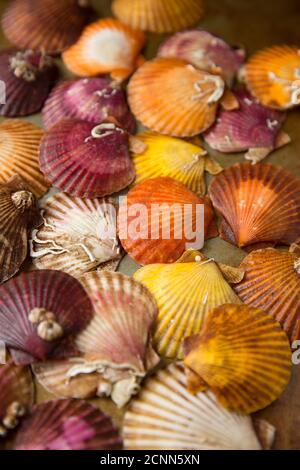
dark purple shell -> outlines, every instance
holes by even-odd
[[[1,96],[0,115],[8,117],[26,116],[38,112],[42,107],[58,77],[58,69],[52,59],[38,52],[27,51],[23,52],[11,49],[0,52],[0,79],[5,85],[5,97]]]
[[[130,133],[134,133],[136,129],[136,125],[135,120],[127,104],[125,94],[118,84],[107,77],[94,78],[64,81],[57,85],[50,95],[44,106],[43,113],[43,121],[47,130],[62,120],[70,118],[85,120],[94,124],[98,124],[112,117],[126,130]]]
[[[260,104],[247,91],[236,91],[235,93],[240,105],[239,109],[232,111],[221,110],[215,123],[204,135],[205,141],[214,149],[224,153],[239,152],[245,151],[252,148],[276,148],[276,140],[287,114],[280,111],[265,107]]]
[[[85,291],[79,282],[71,276],[63,272],[51,270],[40,270],[27,273],[23,273],[0,287],[0,339],[10,351],[15,363],[29,364],[38,361],[43,361],[52,357],[64,357],[69,354],[74,354],[74,349],[70,351],[69,341],[70,337],[82,330],[88,323],[92,317],[93,311],[91,302]],[[29,314],[35,308],[43,308],[52,313],[56,316],[56,320],[63,329],[63,334],[59,339],[52,341],[46,341],[37,334],[37,325],[29,320]]]
[[[111,418],[106,415],[100,410],[94,406],[82,400],[70,399],[64,400],[56,400],[43,403],[33,407],[30,414],[24,418],[18,431],[13,445],[13,449],[18,450],[114,450],[122,448],[122,440],[119,435],[117,428],[113,424]]]
[[[200,30],[186,30],[173,35],[163,42],[158,51],[158,57],[173,58],[182,59],[200,69],[213,73],[217,73],[223,77],[228,85],[231,86],[233,80],[243,64],[245,59],[245,51],[242,49],[235,49],[231,47],[222,39],[206,31]]]
[[[62,121],[50,129],[42,139],[40,150],[40,167],[47,180],[63,191],[73,196],[92,198],[100,197],[120,191],[129,185],[135,177],[134,167],[129,154],[129,136],[127,132],[112,123],[103,123],[97,126],[86,121],[72,120]]]

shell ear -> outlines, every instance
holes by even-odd
[[[241,282],[244,277],[245,273],[245,270],[239,267],[234,267],[221,263],[217,263],[224,277],[227,281],[228,283],[232,284],[236,284],[240,282]]]

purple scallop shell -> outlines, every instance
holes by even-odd
[[[244,62],[245,58],[245,51],[242,49],[235,49],[231,47],[224,41],[220,38],[206,31],[200,30],[187,30],[175,34],[162,43],[158,52],[158,57],[173,58],[182,59],[200,69],[213,73],[221,74],[230,87],[234,79]]]
[[[220,110],[218,117],[214,125],[207,131],[203,134],[206,142],[214,149],[224,153],[239,152],[245,151],[249,149],[259,149],[270,148],[270,151],[277,146],[277,138],[287,114],[280,111],[265,107],[260,104],[246,91],[236,91],[235,95],[239,102],[239,109],[232,111]]]
[[[113,450],[122,448],[122,440],[119,435],[117,428],[113,424],[111,418],[106,415],[100,410],[94,406],[82,400],[70,399],[63,400],[55,400],[39,404],[33,407],[30,414],[24,418],[20,427],[17,432],[13,446],[14,450]]]
[[[29,51],[21,52],[14,49],[5,50],[0,53],[0,79],[5,85],[5,96],[1,96],[0,105],[0,115],[8,117],[14,117],[30,115],[40,111],[51,90],[58,78],[58,69],[53,60],[49,57],[37,52]],[[4,95],[4,90],[1,90],[1,95]]]
[[[124,91],[120,87],[120,86],[107,77],[101,77],[97,78],[88,78],[76,80],[71,80],[62,82],[55,87],[45,104],[43,111],[43,121],[47,130],[62,120],[70,118],[85,120],[94,124],[98,124],[112,117],[126,130],[130,133],[134,133],[136,129],[136,123],[134,117],[129,109]]]
[[[54,357],[59,358],[74,354],[75,347],[72,347],[71,338],[88,324],[93,314],[93,310],[91,302],[85,291],[79,282],[71,276],[63,272],[51,270],[40,270],[27,273],[23,273],[0,287],[0,339],[10,351],[14,362],[18,364],[29,364]],[[36,308],[43,308],[55,314],[56,320],[63,329],[62,337],[53,341],[46,341],[37,334],[37,325],[29,321],[29,313]]]
[[[86,121],[74,120],[65,120],[52,127],[45,135],[42,140],[40,150],[40,167],[46,178],[55,186],[70,195],[89,198],[102,197],[122,190],[132,182],[135,176],[134,167],[130,157],[129,148],[129,134],[114,123],[103,123],[97,126]]]

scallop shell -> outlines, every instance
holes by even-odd
[[[220,403],[228,409],[249,414],[264,408],[280,397],[289,382],[291,371],[291,352],[287,336],[278,323],[266,312],[243,305],[226,304],[213,310],[206,318],[200,333],[186,339],[184,343],[185,353],[184,363],[186,367],[189,390],[192,392],[205,391],[208,387],[214,392]]]
[[[288,140],[282,140],[284,134],[280,129],[286,117],[285,113],[262,106],[246,92],[242,91],[237,91],[235,95],[239,103],[239,109],[232,111],[221,110],[216,122],[204,135],[205,141],[214,149],[225,153],[240,152],[249,150],[244,157],[256,164],[276,148],[288,142]]]
[[[100,197],[117,192],[129,185],[135,177],[134,168],[129,153],[129,135],[120,127],[112,123],[103,123],[97,126],[91,123],[84,121],[70,119],[59,123],[46,132],[40,147],[40,167],[46,178],[56,187],[73,196],[92,198]]]
[[[242,49],[235,49],[231,47],[222,39],[205,30],[195,30],[181,31],[166,39],[161,45],[158,52],[158,57],[182,59],[196,67],[207,72],[221,75],[229,86],[231,86],[238,72],[242,66],[245,58],[245,51]]]
[[[249,306],[263,309],[275,318],[280,323],[292,342],[300,339],[300,269],[299,256],[291,252],[284,252],[270,248],[256,251],[253,252],[243,260],[242,266],[245,271],[245,277],[243,281],[235,287],[236,291],[244,302]]]
[[[170,177],[185,184],[190,190],[202,195],[206,194],[205,171],[216,174],[222,171],[222,168],[212,159],[207,154],[206,150],[195,144],[179,139],[148,132],[136,136],[145,146],[143,151],[133,152],[133,161],[135,166],[136,174],[135,184],[138,184],[148,179],[163,176]]]
[[[115,16],[125,23],[131,25],[132,27],[156,33],[166,33],[180,30],[193,25],[203,16],[203,4],[202,0],[168,0],[168,3],[164,0],[113,0],[112,9]]]
[[[120,449],[122,446],[122,440],[119,436],[117,429],[113,424],[110,417],[94,406],[84,401],[71,399],[72,400],[55,400],[42,403],[33,407],[30,414],[24,419],[16,435],[13,447],[14,450],[110,450]]]
[[[17,173],[27,183],[30,191],[38,198],[47,192],[49,186],[39,169],[38,156],[40,142],[43,135],[43,131],[32,123],[19,120],[5,120],[0,125],[0,182],[5,183]]]
[[[136,130],[136,124],[134,118],[130,111],[126,102],[126,98],[124,92],[117,83],[112,81],[106,77],[98,77],[96,78],[64,81],[57,85],[47,100],[43,109],[43,122],[47,130],[63,119],[74,118],[88,121],[95,124],[98,124],[111,117],[115,118],[120,124],[125,129],[132,133]]]
[[[30,50],[24,52],[11,49],[0,52],[0,79],[5,85],[5,99],[0,101],[0,115],[9,117],[26,116],[40,111],[51,89],[55,83],[58,77],[58,68],[49,56],[47,56],[43,53],[34,52]]]
[[[213,212],[209,203],[205,198],[201,198],[186,188],[183,184],[169,177],[159,177],[142,182],[129,191],[126,200],[121,203],[118,216],[118,232],[121,243],[126,252],[137,262],[141,264],[160,263],[171,263],[177,260],[183,253],[186,247],[200,247],[204,242],[204,238],[208,238],[215,222]]]
[[[300,181],[283,169],[269,164],[262,164],[252,165],[248,162],[232,166],[216,177],[210,186],[209,193],[214,207],[223,216],[220,231],[222,238],[240,247],[251,246],[251,250],[257,243],[279,243],[288,245],[300,237]]]
[[[218,104],[224,93],[224,83],[221,77],[198,70],[191,65],[181,60],[159,58],[148,62],[141,66],[131,79],[128,86],[128,96],[130,108],[138,120],[145,126],[153,131],[177,137],[187,137],[194,136],[208,129],[215,121]]]
[[[246,64],[243,74],[246,84],[250,91],[263,105],[279,109],[288,109],[300,104],[300,60],[299,47],[283,45],[270,47],[257,52],[252,56]]]
[[[0,365],[0,438],[6,436],[10,430],[16,428],[24,415],[33,404],[34,400],[34,387],[31,374],[29,368],[22,366],[16,366],[11,362],[4,365]]]
[[[21,48],[29,48],[37,50],[43,50],[53,54],[57,54],[74,43],[77,39],[92,13],[90,8],[88,8],[88,1],[82,0],[12,0],[6,10],[2,18],[2,28],[9,41]]]
[[[0,340],[10,349],[15,363],[29,364],[37,361],[41,361],[51,357],[57,357],[62,358],[74,352],[70,340],[71,336],[80,331],[87,325],[92,316],[92,305],[86,293],[78,281],[67,274],[59,271],[43,270],[27,273],[23,273],[0,287]]]
[[[63,193],[58,193],[42,205],[44,225],[33,232],[31,243],[31,253],[35,266],[39,269],[55,269],[63,271],[76,277],[80,276],[84,273],[95,269],[100,265],[116,258],[120,259],[120,248],[116,236],[116,206],[112,200],[88,199],[83,199],[69,196]]]
[[[63,60],[68,69],[76,75],[85,77],[96,76],[102,74],[110,74],[112,78],[121,81],[129,77],[142,60],[140,53],[145,41],[144,34],[140,31],[134,29],[114,19],[109,18],[99,20],[91,24],[85,28],[77,42],[63,53]]]
[[[111,396],[112,400],[119,406],[125,405],[132,395],[138,391],[140,382],[149,369],[153,368],[159,360],[151,346],[151,330],[157,314],[156,303],[146,288],[136,281],[119,273],[95,273],[84,274],[81,281],[91,299],[95,310],[95,315],[92,321],[84,331],[77,336],[76,343],[81,355],[64,362],[51,362],[37,365],[34,370],[38,379],[46,389],[60,396],[72,396],[85,398],[93,396]]]
[[[1,236],[0,241],[0,283],[4,282],[10,278],[18,272],[27,255],[27,239],[28,231],[33,227],[38,226],[41,222],[39,211],[34,195],[29,191],[27,186],[19,176],[15,176],[5,184],[0,184],[0,232]]]
[[[159,354],[166,357],[183,358],[182,342],[185,337],[198,333],[208,313],[216,307],[225,303],[242,303],[228,283],[217,264],[211,259],[206,258],[198,251],[188,251],[175,263],[170,265],[166,264],[155,264],[146,266],[140,269],[134,274],[134,278],[146,286],[157,301],[158,309],[158,315],[154,332],[154,344]]]
[[[261,443],[255,431],[250,417],[237,413],[228,411],[221,406],[212,392],[198,393],[194,396],[189,393],[186,388],[186,378],[181,365],[171,365],[165,369],[160,371],[146,381],[138,397],[134,399],[125,415],[123,432],[125,448],[129,450],[215,450],[261,450]]]

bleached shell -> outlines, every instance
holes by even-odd
[[[193,393],[210,389],[214,392],[220,403],[228,409],[248,414],[255,412],[266,407],[280,397],[290,380],[292,365],[292,357],[288,338],[278,322],[263,310],[251,308],[245,305],[224,304],[211,311],[204,322],[200,333],[185,339],[184,345],[185,355],[184,363],[186,370],[189,390]]]
[[[245,269],[245,276],[241,283],[235,286],[235,290],[244,302],[251,307],[260,308],[264,310],[275,318],[282,326],[292,343],[296,340],[300,340],[300,276],[297,270],[298,255],[269,248],[252,252],[243,261],[241,266]]]
[[[212,260],[203,259],[196,251],[192,259],[187,262],[179,260],[176,264],[155,264],[146,266],[140,269],[134,274],[134,278],[145,285],[153,295],[157,303],[159,311],[154,332],[154,343],[159,354],[167,357],[178,358],[183,358],[182,342],[185,337],[198,333],[208,313],[216,307],[225,303],[242,303],[223,276],[217,264]]]
[[[157,33],[164,33],[171,32],[183,29],[193,25],[203,16],[203,4],[202,0],[167,0],[169,1],[161,0],[114,0],[112,6],[113,13],[122,21],[136,28]]]
[[[220,405],[212,392],[198,393],[194,396],[189,393],[186,388],[186,378],[181,365],[172,365],[167,368],[158,372],[155,376],[148,379],[144,384],[138,397],[133,399],[129,408],[125,415],[123,432],[125,448],[129,450],[215,450],[261,450],[261,445],[255,431],[250,417],[233,412],[229,412]]]
[[[141,31],[133,29],[117,20],[110,18],[105,19],[101,19],[87,26],[83,31],[77,42],[63,53],[63,60],[68,69],[79,76],[86,77],[96,76],[102,74],[110,74],[112,78],[121,81],[127,78],[136,68],[140,59],[139,55],[145,40],[144,35]]]
[[[16,435],[12,448],[16,450],[106,450],[120,449],[122,446],[122,440],[119,436],[118,432],[111,419],[100,410],[94,406],[81,400],[55,400],[42,403],[33,407],[30,414],[24,420]]]
[[[212,181],[209,190],[210,197],[214,207],[223,217],[220,232],[222,238],[240,247],[249,245],[254,248],[256,243],[273,243],[290,244],[300,237],[300,181],[284,169],[268,164],[259,164],[242,163],[233,166],[225,170]]]
[[[116,205],[112,199],[83,199],[62,193],[58,193],[42,205],[42,209],[44,224],[32,233],[31,248],[31,256],[36,267],[40,269],[57,269],[77,277],[102,265],[112,260],[118,260],[120,256],[120,249],[116,234]]]
[[[211,126],[215,121],[218,104],[224,93],[224,82],[221,77],[201,71],[181,60],[159,58],[147,62],[138,69],[131,79],[128,86],[128,97],[130,108],[137,119],[146,127],[153,131],[177,137],[191,137],[203,132]]]
[[[27,183],[30,190],[38,197],[42,196],[48,189],[49,185],[45,180],[40,170],[38,160],[38,155],[40,142],[43,135],[43,131],[32,123],[19,120],[5,120],[0,125],[0,182],[4,183],[16,174],[22,177]]]
[[[58,363],[41,364],[35,367],[35,372],[39,381],[49,390],[61,396],[110,396],[118,406],[122,406],[138,391],[140,382],[147,372],[156,365],[159,360],[151,346],[151,337],[152,329],[157,313],[156,303],[146,288],[132,279],[119,273],[100,272],[87,273],[80,279],[92,301],[95,313],[94,318],[84,331],[76,337],[76,345],[81,355],[63,363]],[[87,377],[85,383],[83,377]]]

